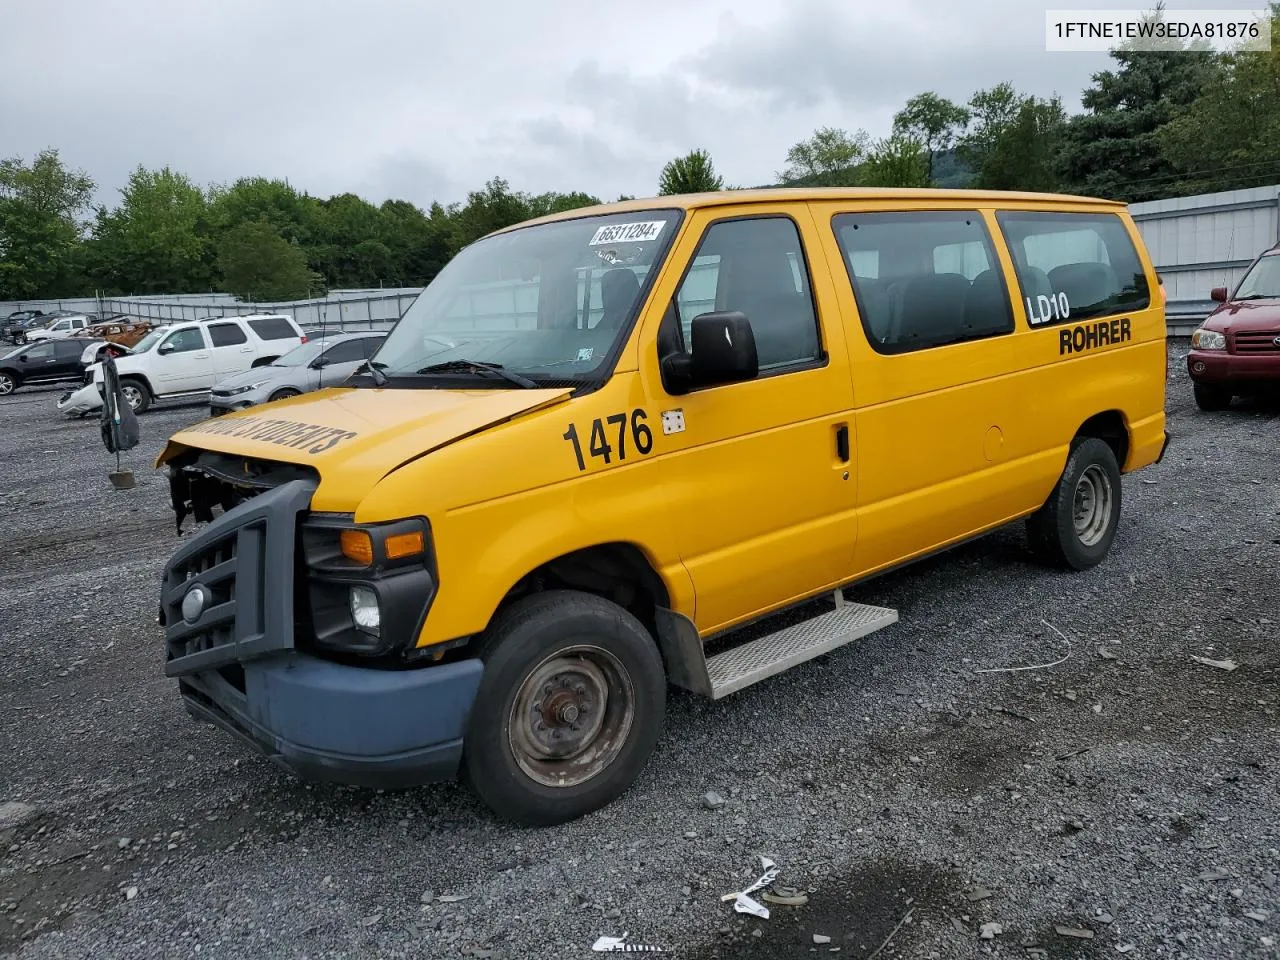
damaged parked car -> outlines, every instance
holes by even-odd
[[[21,345],[0,358],[0,396],[11,394],[20,387],[82,380],[84,373],[81,357],[90,342],[77,338],[73,339],[56,339]]]
[[[216,416],[253,406],[341,384],[376,352],[386,336],[385,332],[370,331],[329,335],[303,343],[271,363],[232,376],[214,384],[210,399],[210,414]]]

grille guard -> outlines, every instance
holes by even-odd
[[[217,517],[170,558],[163,571],[161,602],[166,642],[166,676],[183,676],[294,649],[295,547],[299,514],[306,512],[317,485],[313,480],[293,480],[251,498]],[[205,587],[213,601],[190,623],[183,617],[182,600],[196,583]]]

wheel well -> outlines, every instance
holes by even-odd
[[[121,374],[120,379],[122,382],[126,380],[132,380],[138,382],[148,393],[153,399],[155,396],[155,392],[146,376],[142,374],[131,373],[129,374]]]
[[[669,606],[670,600],[665,585],[639,548],[632,544],[619,542],[597,545],[572,552],[549,561],[522,577],[507,593],[499,605],[499,610],[528,595],[552,589],[572,589],[601,596],[616,603],[636,616],[656,638],[656,606]]]
[[[1100,439],[1108,443],[1116,457],[1119,467],[1123,470],[1127,457],[1129,446],[1129,433],[1123,416],[1119,411],[1111,410],[1093,416],[1084,422],[1076,433],[1076,439],[1091,437]]]

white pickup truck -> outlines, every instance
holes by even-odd
[[[136,413],[144,413],[154,401],[205,396],[217,380],[270,363],[308,339],[294,319],[273,313],[209,318],[177,323],[152,330],[126,355],[115,360],[124,397]],[[84,388],[60,399],[58,406],[63,413],[82,415],[102,405],[98,386],[104,380],[100,362],[86,367]]]

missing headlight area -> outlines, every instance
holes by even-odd
[[[177,532],[181,534],[184,520],[191,515],[198,524],[213,521],[215,506],[225,513],[245,501],[265,491],[297,479],[319,480],[314,468],[293,464],[208,451],[189,451],[170,461],[170,491]]]

